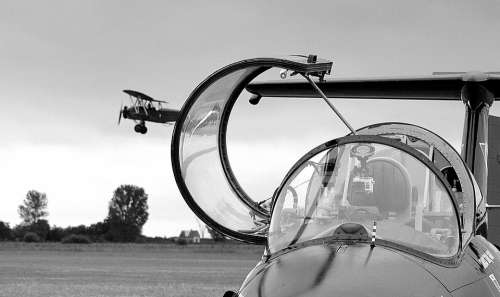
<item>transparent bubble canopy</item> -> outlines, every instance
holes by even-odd
[[[177,184],[185,200],[198,217],[211,227],[226,235],[237,239],[254,243],[265,243],[267,239],[267,231],[269,220],[269,210],[263,207],[258,203],[270,197],[249,197],[239,183],[233,173],[227,156],[226,141],[226,130],[232,108],[242,91],[252,79],[269,68],[276,67],[302,73],[317,72],[329,72],[332,63],[319,59],[312,61],[308,61],[307,57],[297,56],[292,56],[285,58],[261,58],[245,60],[225,67],[211,75],[194,90],[183,107],[175,126],[172,143],[172,165]]]
[[[374,224],[376,228],[375,236],[378,240],[439,257],[452,257],[458,252],[460,245],[460,227],[452,191],[435,166],[415,150],[396,141],[377,136],[351,136],[325,144],[315,149],[302,158],[289,173],[280,187],[273,209],[269,237],[269,246],[272,253],[292,245],[312,240],[324,238],[335,240],[339,234],[353,226],[362,226],[364,234],[372,234]],[[370,241],[369,236],[363,240]]]

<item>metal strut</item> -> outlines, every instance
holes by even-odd
[[[309,75],[301,73],[302,76],[310,83],[325,102],[335,113],[340,119],[347,127],[352,133],[353,135],[357,135],[355,130],[347,121],[342,115],[333,105],[327,98],[325,94],[323,92],[317,85],[309,76]]]

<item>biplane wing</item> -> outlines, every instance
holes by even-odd
[[[179,110],[164,108],[162,105],[168,103],[165,101],[157,100],[141,92],[126,89],[122,91],[129,95],[131,100],[132,106],[128,107],[122,105],[119,112],[118,124],[120,124],[121,118],[129,119],[134,121],[138,124],[133,128],[137,132],[143,134],[147,133],[147,128],[144,122],[150,122],[166,124],[173,123],[176,121],[179,115]]]
[[[136,91],[126,89],[128,90],[123,90],[123,92],[131,96],[140,100],[143,100],[151,102],[155,102],[168,103],[165,101],[163,101],[155,99],[143,93]]]

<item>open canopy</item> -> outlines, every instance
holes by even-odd
[[[233,107],[240,94],[245,89],[256,96],[249,101],[257,104],[261,96],[294,97],[319,97],[313,86],[305,80],[301,82],[252,83],[253,79],[263,72],[274,67],[309,76],[315,76],[321,78],[317,84],[328,97],[367,98],[436,99],[459,100],[465,92],[486,92],[490,98],[496,98],[500,91],[499,80],[495,77],[476,75],[454,75],[419,78],[331,81],[322,81],[324,75],[330,73],[332,62],[304,56],[292,56],[284,58],[261,58],[245,60],[227,66],[213,73],[194,90],[184,104],[174,130],[172,142],[172,164],[177,184],[185,200],[198,217],[211,227],[228,236],[241,240],[254,243],[266,243],[271,214],[269,207],[264,207],[262,202],[269,197],[250,197],[241,186],[233,172],[227,155],[226,136],[229,118]],[[463,223],[460,227],[463,240],[467,240],[473,232],[475,199],[482,196],[474,185],[473,178],[456,151],[445,141],[435,134],[419,127],[405,124],[390,123],[382,125],[375,125],[358,130],[357,134],[380,135],[392,138],[404,136],[419,141],[402,143],[410,147],[420,144],[426,144],[419,151],[434,162],[437,167],[450,177],[448,184],[453,187],[455,178],[460,189],[454,188],[457,192],[451,196],[453,204],[459,211],[459,216]]]
[[[221,69],[210,76],[192,92],[182,109],[174,130],[172,145],[172,163],[176,181],[186,202],[197,215],[207,224],[228,236],[241,240],[256,243],[266,243],[267,229],[270,215],[269,210],[261,206],[259,202],[269,197],[249,197],[235,178],[227,157],[226,140],[227,123],[233,106],[238,97],[250,81],[269,68],[276,67],[309,75],[322,76],[330,71],[333,63],[313,57],[291,56],[284,58],[259,58],[240,61]]]

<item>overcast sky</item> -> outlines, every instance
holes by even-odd
[[[18,225],[17,207],[30,189],[46,192],[49,200],[49,223],[61,226],[89,224],[104,219],[113,190],[122,183],[130,183],[144,187],[149,196],[150,218],[144,228],[146,235],[177,235],[180,229],[197,228],[195,217],[182,200],[174,181],[170,163],[170,142],[172,127],[151,124],[147,136],[133,133],[133,123],[126,121],[116,126],[121,101],[128,98],[120,91],[127,88],[142,91],[158,99],[168,99],[171,107],[180,108],[192,89],[208,75],[224,65],[249,57],[313,53],[334,61],[334,76],[345,77],[430,74],[434,71],[500,71],[499,1],[420,1],[412,3],[399,1],[323,1],[103,1],[31,1],[3,1],[0,5],[0,124],[2,130],[0,145],[1,220]],[[238,104],[230,128],[229,153],[237,175],[248,192],[257,195],[270,194],[292,161],[321,141],[346,134],[346,130],[320,102],[295,100],[289,102],[267,101],[256,107]],[[354,127],[384,121],[403,121],[418,124],[439,133],[455,145],[459,145],[463,120],[463,106],[459,103],[372,102],[334,100]],[[495,106],[491,114],[500,114]]]

